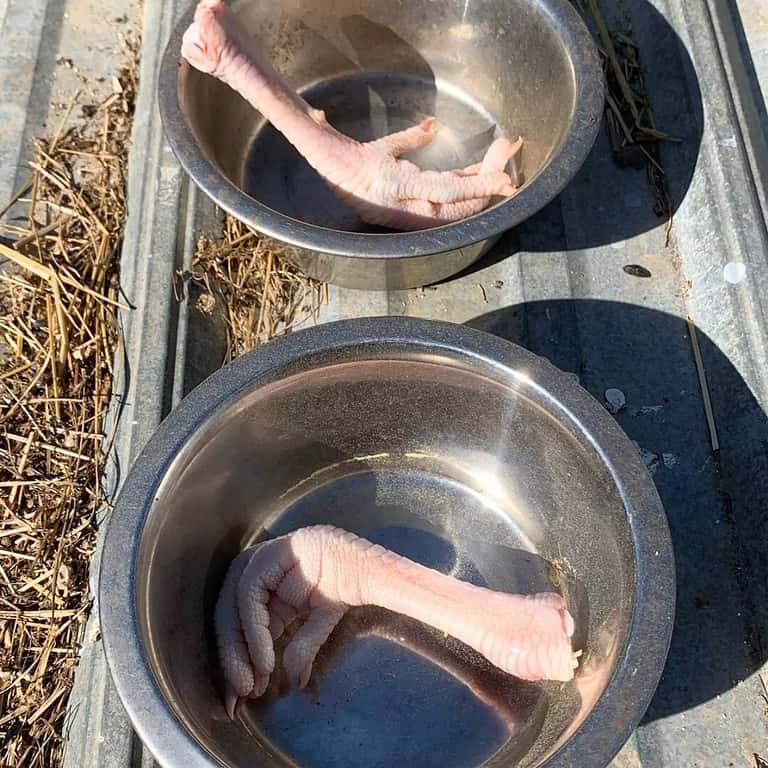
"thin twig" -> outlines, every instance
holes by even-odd
[[[696,328],[692,319],[689,315],[686,320],[690,338],[700,386],[706,417],[711,440],[711,447],[713,452],[719,451],[719,442],[715,420],[708,385],[704,364],[700,349]]]
[[[621,111],[610,93],[606,90],[605,95],[606,101],[626,138],[628,142],[632,143],[634,142],[634,138],[630,129],[627,125],[622,116]]]
[[[0,218],[17,202],[21,199],[32,186],[31,181],[24,183],[19,189],[1,209],[0,207]]]
[[[619,86],[636,122],[638,122],[640,117],[638,108],[635,102],[634,95],[626,79],[618,59],[612,39],[603,15],[599,7],[597,0],[587,0],[587,2],[596,24],[607,56]]]

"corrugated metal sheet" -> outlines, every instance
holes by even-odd
[[[670,767],[748,766],[753,752],[768,751],[768,725],[757,676],[768,655],[768,356],[768,260],[765,110],[764,14],[753,0],[682,2],[675,0],[625,0],[614,5],[615,23],[629,24],[640,48],[658,126],[686,141],[664,149],[663,160],[675,207],[671,242],[665,245],[664,223],[655,216],[644,172],[616,168],[603,135],[576,181],[544,211],[503,239],[494,252],[469,274],[431,289],[378,294],[331,288],[320,321],[365,315],[395,314],[468,322],[522,344],[575,375],[598,398],[612,386],[625,392],[628,407],[616,417],[644,453],[670,518],[679,570],[678,618],[670,657],[659,691],[640,729],[615,761],[615,766]],[[123,258],[123,287],[136,310],[123,316],[125,345],[120,359],[124,387],[111,481],[116,488],[138,451],[174,402],[220,362],[221,350],[187,306],[174,302],[171,273],[189,262],[197,233],[215,228],[216,212],[186,181],[163,138],[154,98],[159,59],[172,23],[188,3],[156,0],[145,2],[141,89],[131,161],[130,214]],[[75,694],[67,766],[120,768],[152,764],[127,724],[105,668],[95,616],[88,626]],[[28,31],[20,31],[15,0],[0,0],[0,71],[5,79],[34,66],[50,3],[26,0]],[[0,190],[10,191],[9,171],[23,142],[23,127],[12,136],[2,127]],[[11,125],[23,120],[34,77],[19,77],[4,106]],[[18,60],[2,53],[13,35],[26,35],[30,43]],[[713,408],[718,450],[703,405],[701,368]],[[685,319],[690,314],[697,327],[702,365],[697,365]],[[728,264],[744,264],[744,277],[736,284],[726,280]],[[637,263],[652,272],[649,279],[633,277],[622,268]]]

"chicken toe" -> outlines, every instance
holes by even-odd
[[[275,594],[270,599],[268,604],[269,622],[269,630],[273,641],[277,640],[281,637],[285,630],[296,617],[297,613],[296,609],[284,601]]]
[[[273,639],[269,628],[271,620],[268,607],[271,595],[295,566],[295,558],[286,540],[277,539],[259,545],[253,552],[244,569],[240,578],[237,598],[238,612],[250,659],[254,676],[254,695],[261,695],[266,688],[264,680],[268,680],[274,669],[275,659]]]
[[[420,149],[429,145],[435,138],[435,117],[427,117],[420,124],[395,133],[390,134],[371,143],[384,147],[386,151],[394,157],[398,157],[403,154]]]
[[[283,665],[291,685],[300,689],[304,688],[307,684],[311,675],[313,663],[319,651],[346,612],[347,606],[342,603],[323,600],[314,607],[302,626],[298,629],[283,653]]]
[[[237,698],[246,696],[253,690],[254,684],[253,669],[247,646],[238,615],[237,598],[239,582],[243,572],[252,555],[252,550],[246,550],[238,555],[232,563],[226,576],[215,609],[215,627],[218,652],[227,684],[226,700],[228,713],[234,710]]]

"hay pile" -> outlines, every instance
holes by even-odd
[[[320,305],[327,302],[327,285],[305,277],[283,259],[276,242],[262,238],[233,217],[226,216],[222,237],[215,240],[204,237],[199,239],[191,271],[177,273],[177,299],[186,296],[191,284],[196,288],[195,308],[213,319],[217,313],[223,313],[227,332],[226,351],[222,362],[226,363],[272,338],[295,329],[317,316]]]
[[[78,641],[89,610],[88,569],[95,542],[97,515],[105,503],[100,480],[110,440],[104,436],[104,416],[111,397],[113,359],[117,344],[118,262],[126,213],[127,157],[137,84],[137,40],[125,41],[126,63],[113,81],[113,94],[102,104],[87,104],[75,99],[54,138],[36,142],[29,184],[4,208],[25,209],[27,214],[0,225],[0,336],[0,766],[54,766],[60,763],[65,710],[76,663]],[[75,127],[65,128],[70,115],[78,117]]]

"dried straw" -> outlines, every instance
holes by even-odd
[[[639,47],[628,32],[624,34],[610,29],[601,10],[599,0],[584,0],[583,4],[589,10],[600,44],[599,50],[602,59],[606,89],[606,102],[605,106],[606,124],[614,158],[619,165],[646,169],[649,185],[654,198],[654,210],[657,215],[666,219],[665,232],[665,245],[669,245],[673,213],[665,174],[661,159],[660,145],[664,142],[679,143],[681,139],[659,130],[655,123],[640,58]]]
[[[227,331],[227,345],[223,363],[228,362],[271,338],[291,331],[317,316],[320,305],[328,299],[325,285],[304,276],[286,261],[280,244],[256,234],[235,218],[226,216],[222,236],[215,240],[204,237],[199,239],[191,271],[177,273],[177,298],[184,296],[192,283],[196,288],[195,308],[212,319],[218,312],[224,315]]]
[[[118,261],[126,212],[126,163],[137,82],[137,40],[125,40],[126,63],[120,71],[112,95],[101,104],[82,104],[76,96],[53,139],[36,141],[30,179],[2,211],[26,207],[26,216],[0,225],[0,235],[13,236],[0,243],[0,261],[6,262],[0,275],[0,766],[49,768],[60,764],[65,713],[82,630],[89,611],[88,572],[95,541],[97,514],[105,505],[100,481],[104,463],[103,419],[112,394],[112,363],[117,345]],[[82,106],[83,119],[66,128],[74,106]]]

